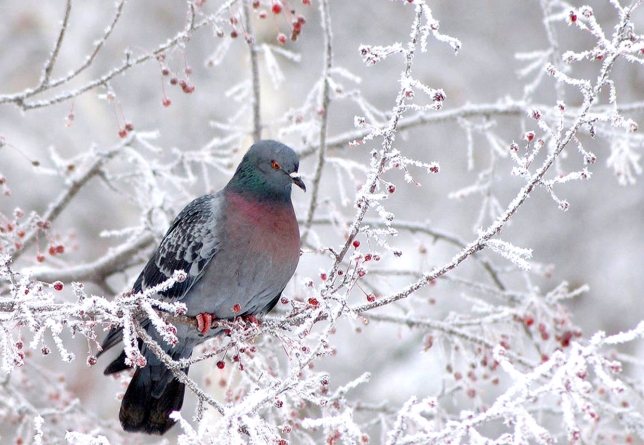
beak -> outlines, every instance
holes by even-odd
[[[289,175],[293,183],[299,187],[304,191],[306,191],[306,187],[304,183],[301,178],[300,174],[297,172],[293,172],[289,174]]]

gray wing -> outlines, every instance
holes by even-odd
[[[181,270],[186,272],[187,278],[182,282],[175,283],[172,287],[160,293],[165,299],[174,300],[181,300],[191,288],[201,278],[206,267],[219,250],[221,228],[217,225],[221,208],[222,195],[220,193],[213,195],[205,195],[194,200],[183,209],[175,219],[162,240],[159,246],[137,279],[132,290],[137,293],[162,283],[172,276],[175,270]],[[122,327],[112,327],[103,342],[98,356],[122,341]],[[119,357],[106,368],[105,374],[109,374],[123,370],[129,367],[125,364],[125,354],[121,353]]]
[[[134,292],[139,292],[162,283],[172,276],[175,271],[180,270],[186,272],[187,278],[182,282],[176,283],[170,288],[160,293],[167,300],[181,300],[195,283],[200,279],[206,267],[219,250],[220,242],[219,231],[217,225],[221,204],[222,195],[218,193],[214,195],[205,195],[194,200],[183,209],[175,219],[162,240],[159,246],[137,279],[133,288]]]

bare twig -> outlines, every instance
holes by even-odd
[[[55,64],[62,45],[69,21],[72,7],[72,0],[67,0],[66,5],[65,14],[61,25],[56,43],[45,65],[41,79],[37,90],[41,90],[47,87]]]
[[[99,284],[112,275],[121,271],[130,266],[129,260],[154,242],[154,237],[151,233],[147,232],[142,234],[137,238],[113,249],[102,257],[90,263],[85,264],[63,269],[35,269],[32,273],[32,278],[45,282],[52,282],[58,280],[65,282],[93,282]]]
[[[252,23],[250,15],[250,0],[243,0],[242,7],[246,29],[246,40],[249,50],[251,72],[252,92],[252,121],[253,129],[252,134],[254,142],[260,140],[262,136],[261,103],[261,89],[259,71],[258,49],[252,31]]]
[[[42,221],[54,222],[77,194],[94,176],[98,175],[102,167],[117,153],[126,145],[129,144],[130,138],[105,152],[98,152],[89,166],[83,171],[78,173],[70,180],[70,184],[64,192],[60,194],[56,200],[51,204],[47,210],[41,217]],[[33,245],[37,238],[37,234],[40,229],[36,226],[24,237],[21,250],[16,251],[13,255],[14,260],[18,259],[27,249]]]
[[[330,102],[330,84],[329,77],[333,64],[332,41],[332,35],[328,0],[320,0],[320,7],[321,21],[324,37],[324,46],[325,50],[324,63],[321,80],[322,84],[319,107],[322,112],[320,119],[319,144],[317,150],[316,164],[313,178],[311,182],[311,196],[306,218],[302,230],[301,244],[305,244],[311,227],[311,223],[314,216],[317,205],[321,175],[325,165],[326,155],[326,146],[328,114]]]
[[[218,16],[229,9],[237,0],[229,0],[222,4],[216,13],[199,22],[194,21],[194,8],[189,8],[190,16],[188,22],[190,26],[153,50],[132,60],[128,52],[123,63],[101,76],[76,89],[65,91],[43,100],[35,100],[28,102],[27,100],[37,95],[69,81],[85,69],[87,64],[91,64],[97,52],[103,44],[99,42],[93,52],[80,68],[63,78],[48,82],[44,86],[26,90],[15,94],[0,95],[0,104],[13,103],[18,106],[24,111],[50,106],[70,99],[101,86],[107,85],[109,81],[134,67],[153,59],[174,47],[183,43],[189,38],[191,33],[206,27],[217,20]],[[119,17],[122,4],[118,5],[116,14],[111,26],[115,24]],[[102,39],[107,39],[112,31],[109,26]]]

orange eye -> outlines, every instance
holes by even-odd
[[[280,165],[277,162],[273,160],[272,162],[271,160],[271,165],[273,169],[278,170],[280,169]]]

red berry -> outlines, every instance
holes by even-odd
[[[45,255],[41,253],[39,253],[38,255],[37,253],[36,260],[39,262],[44,262],[45,260]]]
[[[57,291],[62,291],[62,290],[64,286],[62,282],[61,281],[57,281],[53,283],[53,288]]]
[[[310,5],[311,3],[311,1],[309,0],[302,0],[302,3],[305,5]]]
[[[366,261],[370,261],[372,259],[372,255],[371,254],[367,254],[364,256],[364,260]]]
[[[219,369],[223,369],[225,366],[225,362],[220,360],[221,361],[218,361],[216,365],[218,368]]]
[[[317,299],[315,298],[310,298],[309,297],[308,302],[311,306],[317,307],[319,303]]]
[[[528,131],[530,132],[526,132],[523,136],[523,139],[529,142],[533,140],[535,136],[535,133],[531,131]]]
[[[97,357],[95,356],[89,356],[87,359],[87,364],[88,366],[92,366],[96,364],[97,362]]]
[[[134,128],[133,124],[128,122],[127,124],[126,122],[125,129],[126,131],[130,132],[134,130]]]
[[[531,316],[526,315],[523,320],[526,326],[530,327],[531,326],[534,324],[534,318]]]
[[[259,16],[260,19],[264,19],[268,16],[267,15],[266,11],[262,10],[263,11],[260,11],[258,16]]]
[[[56,255],[56,250],[55,246],[50,246],[48,250],[48,253],[52,256]]]
[[[237,314],[238,313],[241,311],[241,307],[240,304],[235,304],[233,307],[233,312]]]
[[[56,252],[57,254],[61,254],[64,253],[64,247],[63,245],[60,245],[56,246]]]
[[[279,14],[282,12],[282,8],[281,4],[277,3],[273,3],[273,4],[271,9],[274,14]]]
[[[172,77],[169,82],[170,82],[171,85],[174,85],[178,84],[179,81],[178,78],[174,77]]]
[[[387,188],[389,193],[391,194],[395,192],[396,188],[395,185],[391,184],[389,184]]]
[[[254,0],[252,3],[252,7],[255,9],[259,8],[260,4],[260,1],[258,0]]]
[[[236,30],[232,30],[234,31],[231,31],[230,36],[232,38],[237,38],[239,34],[238,33]]]
[[[127,130],[123,129],[121,129],[120,131],[119,129],[118,136],[121,138],[125,138],[127,135]]]
[[[369,294],[368,296],[367,294],[367,298],[366,296],[368,302],[374,302],[376,299],[375,295],[371,294]]]
[[[327,277],[327,274],[325,273],[321,273],[320,278],[322,279],[320,280],[326,281]]]
[[[162,100],[162,105],[165,107],[169,107],[171,104],[171,100],[167,97]]]
[[[277,40],[280,44],[284,45],[285,44],[287,40],[286,36],[282,33],[279,33],[277,36]]]
[[[572,338],[573,337],[573,333],[570,331],[565,331],[562,337],[560,342],[563,348],[567,347],[570,345],[570,341]]]
[[[358,248],[360,245],[360,241],[356,240],[354,241],[353,242],[353,246],[354,248]]]
[[[162,71],[162,75],[165,76],[169,75],[170,74],[170,70],[167,68],[163,68]]]

